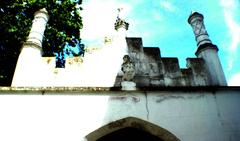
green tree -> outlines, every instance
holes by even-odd
[[[44,34],[45,36],[43,40],[43,55],[48,56],[53,55],[53,52],[61,52],[63,49],[66,42],[69,44],[75,46],[73,40],[80,40],[80,31],[79,31],[82,27],[82,19],[80,13],[82,0],[7,0],[1,1],[0,2],[0,65],[0,85],[10,85],[15,68],[16,62],[22,46],[28,35],[31,28],[33,18],[35,12],[42,8],[46,8],[50,17]]]

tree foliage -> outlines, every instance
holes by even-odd
[[[5,76],[6,78],[12,77],[13,72],[15,68],[16,61],[22,46],[28,35],[31,27],[35,12],[42,8],[46,8],[50,17],[44,34],[43,45],[43,52],[45,56],[53,55],[53,52],[62,52],[65,43],[74,46],[73,40],[77,40],[80,41],[80,31],[79,31],[82,27],[82,21],[80,13],[81,8],[80,5],[83,0],[1,0],[0,3],[0,52],[0,84],[1,80],[5,80]]]

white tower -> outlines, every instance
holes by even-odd
[[[49,17],[47,12],[45,8],[43,8],[36,12],[35,12],[31,30],[28,37],[26,42],[23,45],[21,52],[19,56],[14,75],[12,82],[12,86],[41,86],[46,82],[42,82],[44,81],[43,73],[45,72],[43,70],[45,65],[43,65],[43,61],[41,53],[42,49],[42,42],[46,25],[48,21]]]
[[[198,48],[195,54],[198,58],[202,58],[205,60],[206,66],[209,72],[211,80],[211,84],[209,85],[214,85],[219,86],[217,85],[223,86],[227,86],[227,84],[223,70],[218,56],[218,49],[216,45],[212,44],[211,40],[210,40],[207,32],[205,28],[203,19],[204,19],[203,15],[197,12],[192,12],[188,19],[188,23],[192,26],[193,30],[197,44]]]

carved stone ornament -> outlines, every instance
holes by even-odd
[[[121,70],[122,70],[123,74],[122,81],[133,81],[133,79],[135,75],[135,64],[134,64],[129,56],[130,55],[125,55],[123,58],[123,62]]]
[[[117,30],[122,27],[127,30],[128,30],[129,26],[129,22],[128,24],[125,20],[121,19],[118,17],[115,23],[115,30]]]

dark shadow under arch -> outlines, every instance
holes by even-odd
[[[143,131],[143,130],[131,127],[126,127],[110,133],[98,139],[97,141],[163,141],[162,139],[147,132]]]
[[[132,117],[128,117],[110,123],[94,131],[86,136],[87,141],[105,141],[103,140],[109,141],[113,138],[121,138],[125,140],[127,135],[129,139],[131,139],[133,135],[141,134],[145,136],[142,136],[142,139],[146,137],[150,141],[180,141],[177,137],[165,129],[158,126],[138,118]],[[129,134],[133,134],[130,136],[128,136]],[[134,140],[138,140],[136,137]]]

